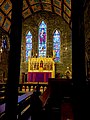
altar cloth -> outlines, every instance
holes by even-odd
[[[27,81],[30,82],[48,82],[48,78],[51,78],[52,76],[52,72],[28,72],[28,77]]]

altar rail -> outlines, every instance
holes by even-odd
[[[24,92],[28,91],[26,92],[30,91],[35,90],[37,85],[38,84],[40,88],[41,93],[43,93],[46,89],[48,85],[47,83],[39,83],[35,82],[33,83],[29,83],[19,84],[18,86],[18,90]]]
[[[18,95],[21,95],[25,93],[26,92],[30,92],[36,89],[37,84],[39,84],[41,93],[43,93],[46,89],[48,85],[47,83],[39,83],[35,82],[37,83],[25,83],[21,84],[21,82],[18,86]],[[6,84],[5,83],[1,83],[0,86],[0,104],[4,103],[5,101],[5,90]]]
[[[19,84],[18,86],[19,94],[18,98],[18,102],[17,106],[18,104],[17,108],[18,106],[17,111],[18,111],[17,114],[17,119],[24,120],[25,117],[25,120],[27,116],[29,113],[29,117],[31,113],[30,112],[30,97],[35,89],[36,89],[37,83],[32,84],[28,84],[26,83],[24,84]],[[5,119],[5,99],[4,101],[0,106],[0,119],[3,120]],[[44,91],[47,91],[47,86],[49,85],[45,84],[39,83],[41,84],[37,84],[41,87],[41,91],[43,91],[42,93],[43,95]],[[4,94],[3,94],[5,97],[5,85],[7,84],[0,84],[1,91],[3,89],[4,90]],[[28,91],[30,92],[27,92]]]

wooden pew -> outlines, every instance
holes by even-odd
[[[34,93],[32,92],[26,92],[26,93],[18,97],[17,112],[18,110],[17,114],[18,112],[17,117],[17,119],[22,119],[24,116],[26,112],[30,107],[30,96]],[[0,106],[0,120],[4,120],[5,116],[5,103],[1,105]]]
[[[1,106],[0,104],[0,120],[4,120],[5,112],[5,104],[4,102]]]
[[[62,96],[62,99],[72,97],[73,89],[73,83],[72,79],[59,79],[53,78],[49,78],[49,87],[50,85],[51,96],[52,96],[56,99],[57,98],[61,98]],[[57,93],[57,94],[56,95],[56,93]]]
[[[62,101],[67,102],[65,101],[70,101],[70,100],[72,96],[73,84],[72,80],[62,79],[60,79],[50,78],[48,84],[48,86],[45,92],[40,96],[40,100],[42,101],[42,105],[43,105],[44,112],[43,116],[44,120],[49,119],[61,119],[61,113],[62,115],[61,111],[61,107]]]
[[[71,80],[63,79],[49,78],[49,80],[47,88],[44,92],[40,97],[41,102],[42,100],[42,105],[44,108],[50,98],[52,103],[52,101],[55,102],[53,101],[54,99],[56,103],[58,100],[58,103],[61,98],[62,100],[70,98],[72,96],[73,84],[72,80],[70,79]]]
[[[49,97],[50,91],[49,92],[49,87],[47,87],[47,88],[43,93],[42,92],[40,96],[38,89],[37,91],[37,88],[35,92],[34,90],[34,93],[31,98],[30,100],[31,108],[31,117],[32,119],[36,119],[43,120],[41,119],[45,120],[45,108]]]
[[[50,95],[50,87],[48,86],[47,88],[41,96],[39,96],[39,97],[42,102],[42,106],[44,109],[46,105]]]

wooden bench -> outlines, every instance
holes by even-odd
[[[42,102],[42,107],[44,108],[47,103],[48,100],[50,95],[50,88],[48,86],[47,88],[41,96],[39,97]]]
[[[1,105],[0,106],[0,119],[3,120],[4,119],[5,111],[5,103]]]
[[[30,108],[30,96],[34,93],[32,92],[26,92],[26,93],[18,97],[17,112],[18,110],[17,114],[18,112],[17,117],[17,119],[19,119],[24,116],[24,114],[27,110],[28,109]],[[3,103],[5,104],[0,105],[0,120],[4,120],[5,114],[5,105],[7,104]]]

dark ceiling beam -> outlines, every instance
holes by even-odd
[[[87,40],[86,38],[85,44],[89,44],[90,40],[90,38],[88,38]]]
[[[43,12],[43,9],[44,11],[43,6],[42,0],[39,0],[39,3]]]
[[[70,20],[68,24],[71,30],[71,18],[64,10],[63,13],[67,15]],[[62,15],[63,19],[65,18],[63,17]]]
[[[51,0],[51,2],[52,12],[55,13],[54,8],[53,0]]]
[[[89,1],[90,0],[84,0],[84,5],[83,3],[84,10],[87,8]]]
[[[71,30],[71,17],[69,16],[68,15],[64,10],[64,4],[68,7],[70,11],[71,11],[69,7],[64,3],[64,0],[62,0],[61,9],[62,10],[61,15],[65,22],[69,25],[69,26]],[[63,14],[66,14],[70,20],[69,23],[64,19]]]
[[[68,18],[71,18],[71,16],[70,16],[65,12],[67,11],[64,11],[62,12],[68,16]]]
[[[64,20],[66,24],[70,25],[69,24],[64,18],[63,16],[63,20]],[[70,28],[71,30],[71,27],[69,26]]]
[[[86,50],[88,48],[90,48],[90,40],[88,43],[85,43]]]
[[[71,11],[70,7],[64,2],[65,6]]]
[[[0,2],[1,6],[0,4],[1,7],[2,5],[5,1],[3,1],[2,4]]]
[[[1,8],[0,7],[0,11],[3,15],[4,14],[5,18],[6,18],[10,21],[11,21],[9,17],[7,16],[9,15],[4,13],[6,12],[3,12]],[[9,12],[10,12],[10,11],[9,10]]]
[[[30,4],[29,0],[26,0],[26,1],[31,12],[33,15],[34,12]]]
[[[64,0],[62,0],[61,9],[62,10],[61,13],[62,18],[63,18],[64,8]]]
[[[70,16],[68,16],[68,15],[64,10],[64,4],[71,12],[71,10],[64,1],[65,0],[62,0],[62,19],[63,17],[63,13],[64,13],[70,18],[70,22],[68,23],[71,30],[71,21],[72,21]]]
[[[71,22],[71,19],[70,18],[69,26],[72,30]]]
[[[8,35],[9,37],[9,33],[6,31],[1,27],[0,28],[0,33],[2,30],[2,33]]]

